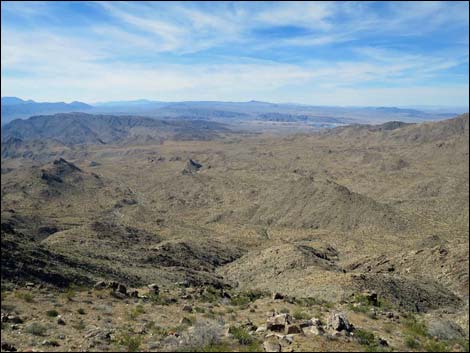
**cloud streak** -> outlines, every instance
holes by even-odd
[[[2,3],[2,93],[40,100],[72,100],[97,101],[144,98],[164,100],[246,100],[291,101],[309,104],[363,105],[372,104],[389,105],[408,104],[427,104],[458,105],[468,103],[468,3],[364,3],[346,2],[336,3],[244,2],[200,3],[170,3],[100,2],[71,5],[45,2],[32,7]],[[417,101],[409,103],[411,91]]]

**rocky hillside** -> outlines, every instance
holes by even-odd
[[[10,138],[20,139],[25,141],[53,139],[68,145],[83,144],[105,144],[121,142],[127,139],[134,142],[137,136],[144,138],[149,137],[155,139],[172,137],[178,139],[186,139],[211,138],[227,130],[222,124],[211,122],[194,120],[188,121],[168,121],[136,116],[93,115],[82,113],[65,113],[61,114],[35,116],[25,120],[16,120],[2,127],[2,141],[8,142]]]

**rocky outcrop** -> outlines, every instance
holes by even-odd
[[[190,158],[187,162],[185,167],[183,171],[182,170],[182,174],[186,175],[190,175],[195,173],[199,171],[202,167],[202,164],[199,163],[191,159]]]

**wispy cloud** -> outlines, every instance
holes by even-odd
[[[467,104],[461,100],[468,92],[468,3],[431,2],[427,3],[310,2],[219,2],[212,5],[207,3],[166,2],[150,3],[128,2],[60,3],[46,2],[30,6],[24,3],[13,4],[2,2],[2,93],[35,99],[101,101],[111,99],[147,98],[166,100],[239,100],[260,99],[274,101],[295,101],[314,104],[332,104],[331,99],[337,99],[336,104],[352,104],[353,96],[361,106],[367,99],[378,104],[397,104],[410,98],[398,99],[400,93],[421,91],[413,104]]]

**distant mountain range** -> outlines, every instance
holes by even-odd
[[[47,102],[36,102],[32,100],[25,100],[15,97],[1,97],[1,121],[2,125],[6,124],[15,119],[24,119],[36,114],[51,114],[63,112],[83,112],[91,110],[93,107],[84,103],[75,101],[71,103],[57,102],[53,103]]]
[[[407,108],[389,107],[351,107],[313,106],[289,103],[279,104],[259,101],[237,102],[199,101],[167,102],[142,99],[138,100],[106,102],[96,103],[92,105],[81,102],[66,103],[62,102],[50,103],[25,100],[15,97],[1,97],[1,119],[2,125],[6,124],[15,119],[24,119],[35,115],[74,112],[85,112],[94,114],[137,115],[158,118],[191,120],[196,119],[212,120],[227,123],[256,120],[258,121],[292,123],[300,122],[304,124],[321,127],[331,127],[355,123],[363,123],[378,124],[392,120],[397,120],[405,122],[419,122],[446,119],[465,112],[465,108],[449,111],[441,110],[423,110]]]
[[[40,141],[53,140],[65,145],[122,143],[129,142],[135,143],[158,142],[171,137],[175,140],[209,139],[217,137],[219,133],[230,132],[224,125],[216,122],[196,120],[185,121],[181,120],[164,120],[145,117],[133,116],[95,115],[83,113],[60,113],[52,115],[43,115],[35,116],[25,120],[17,119],[2,127],[1,134],[2,146],[25,141]]]

